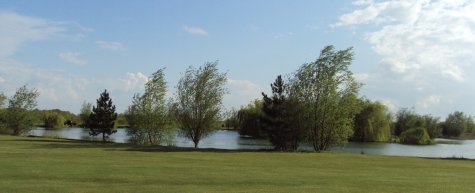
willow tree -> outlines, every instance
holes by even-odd
[[[352,134],[353,119],[358,110],[357,99],[357,94],[361,86],[354,78],[352,73],[349,67],[353,59],[353,55],[352,48],[336,51],[333,46],[327,46],[321,51],[320,55],[315,62],[303,64],[296,72],[291,81],[291,96],[302,103],[305,108],[303,112],[306,122],[305,126],[308,134],[308,138],[316,151],[323,151],[336,144],[344,143]]]
[[[227,91],[225,85],[227,80],[226,73],[220,73],[217,68],[217,62],[207,63],[197,69],[190,66],[178,83],[175,101],[173,105],[173,112],[179,126],[182,135],[187,138],[193,141],[195,149],[197,148],[200,140],[208,135],[212,130],[220,116],[220,112],[223,96]]]
[[[164,76],[164,69],[159,69],[153,74],[145,85],[145,92],[142,94],[135,94],[132,103],[126,111],[125,116],[129,124],[128,132],[131,137],[131,142],[141,144],[159,144],[171,138],[172,125],[168,115],[168,109],[165,97],[167,91],[166,88],[166,82]]]
[[[390,127],[391,121],[389,113],[386,106],[379,102],[373,102],[369,100],[362,100],[362,109],[355,117],[355,126],[354,131],[353,140],[365,142],[385,142],[390,140],[391,135],[391,131]]]

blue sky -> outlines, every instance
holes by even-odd
[[[198,66],[208,62],[219,60],[219,68],[228,74],[229,95],[225,96],[224,103],[225,108],[238,107],[260,96],[261,91],[269,92],[269,84],[280,74],[288,74],[296,70],[301,64],[315,60],[323,46],[331,44],[342,50],[353,45],[355,53],[355,59],[351,67],[357,79],[366,85],[361,89],[361,95],[383,102],[394,111],[401,107],[414,107],[418,112],[443,117],[457,109],[475,115],[473,98],[475,93],[473,63],[475,59],[475,5],[473,1],[433,1],[429,0],[385,1],[360,0],[356,1],[250,1],[212,0],[194,1],[72,1],[25,1],[0,1],[0,90],[10,96],[15,89],[25,84],[38,89],[41,93],[38,103],[40,109],[58,108],[78,113],[83,101],[94,102],[103,89],[109,90],[119,112],[123,112],[130,103],[133,93],[142,92],[147,76],[164,66],[169,89],[169,96],[173,95],[175,84],[189,65]]]

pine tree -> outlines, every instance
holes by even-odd
[[[263,120],[265,127],[265,129],[271,142],[277,150],[296,150],[298,147],[303,135],[301,123],[298,119],[300,114],[299,111],[299,104],[290,99],[285,92],[285,86],[281,76],[279,75],[273,84],[271,84],[272,92],[272,96],[270,97],[263,93],[263,109],[264,115]]]
[[[93,107],[92,113],[90,114],[88,122],[88,126],[90,130],[89,134],[92,136],[96,136],[101,133],[102,135],[103,142],[105,142],[107,137],[117,131],[114,128],[114,123],[117,118],[117,113],[115,113],[115,105],[112,104],[112,100],[109,96],[109,94],[106,89],[100,96],[97,100],[97,106]]]

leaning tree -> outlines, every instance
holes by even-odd
[[[227,91],[224,86],[227,82],[226,73],[220,73],[217,68],[217,62],[207,63],[203,66],[197,69],[190,66],[183,77],[179,80],[174,104],[173,105],[173,113],[179,126],[182,135],[193,141],[193,142],[196,149],[201,139],[205,137],[210,133],[220,117],[220,112],[223,96]]]

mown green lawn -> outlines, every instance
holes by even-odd
[[[341,153],[300,153],[224,151],[163,148],[144,148],[122,144],[107,144],[25,137],[16,137],[0,135],[0,192],[418,192],[475,192],[475,161],[465,160],[448,160],[364,155]]]

